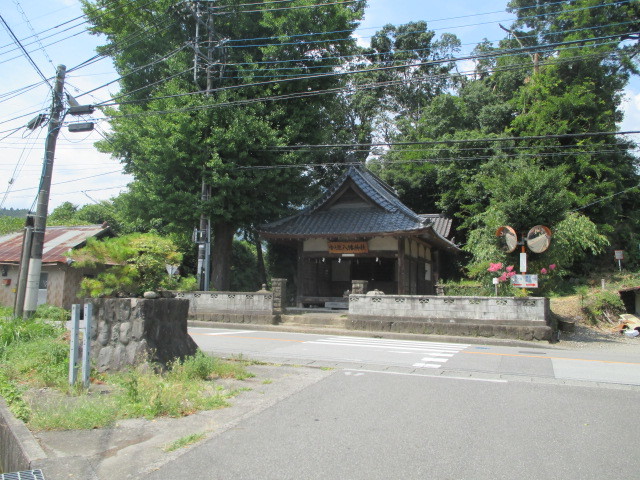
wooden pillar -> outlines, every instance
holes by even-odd
[[[397,274],[398,278],[398,288],[397,295],[405,295],[405,286],[404,282],[406,270],[405,251],[405,243],[404,238],[400,237],[398,240],[398,262],[397,266],[398,270]]]
[[[301,240],[297,245],[297,306],[302,308],[302,299],[306,293],[305,290],[305,283],[303,253],[303,243]]]

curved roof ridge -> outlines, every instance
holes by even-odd
[[[367,180],[367,181],[377,193],[394,207],[392,211],[399,211],[421,224],[423,222],[423,218],[404,204],[400,199],[396,191],[372,172],[367,169],[358,172]]]

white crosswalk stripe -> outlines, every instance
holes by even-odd
[[[370,349],[383,349],[389,352],[407,354],[417,354],[421,356],[421,360],[411,364],[416,368],[442,368],[442,365],[459,352],[470,346],[467,344],[460,344],[433,342],[407,341],[382,339],[377,339],[346,337],[327,337],[318,340],[310,341],[304,343],[337,346],[359,347]]]

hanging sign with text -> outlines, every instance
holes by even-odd
[[[538,288],[538,275],[534,274],[527,274],[525,275],[515,275],[511,277],[511,282],[512,286],[519,288]]]
[[[328,242],[329,253],[338,254],[350,254],[369,253],[367,241],[359,241],[357,242]]]

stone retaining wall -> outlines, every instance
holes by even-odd
[[[349,328],[356,330],[377,331],[389,331],[407,333],[494,337],[552,341],[555,328],[552,324],[548,298],[534,297],[486,297],[371,295],[371,291],[368,295],[351,295],[349,299]]]
[[[275,324],[286,306],[286,279],[272,279],[273,292],[262,290],[255,292],[210,292],[206,291],[186,292],[174,292],[177,299],[185,299],[189,301],[189,309],[188,314],[189,318],[194,320],[236,323]]]
[[[539,297],[488,297],[430,296],[380,295],[372,295],[350,295],[349,300],[349,314],[350,318],[358,316],[377,317],[387,317],[444,321],[452,323],[476,323],[480,322],[520,325],[527,323],[532,323],[542,325],[549,325],[550,312],[548,299]]]
[[[91,355],[99,371],[119,370],[146,360],[157,362],[165,365],[175,359],[195,354],[197,346],[187,332],[187,320],[190,301],[183,299],[163,298],[155,299],[123,298],[121,299],[88,299],[87,302],[93,303],[93,317]]]

